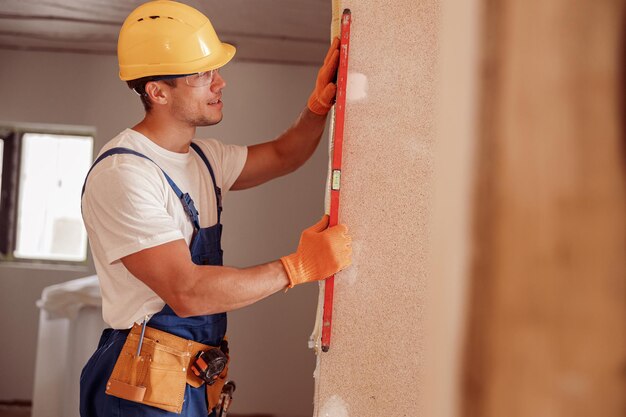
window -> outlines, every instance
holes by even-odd
[[[87,236],[82,221],[80,209],[80,195],[83,182],[92,161],[94,132],[92,128],[57,126],[0,126],[0,137],[2,161],[1,170],[2,174],[0,206],[0,255],[3,261],[85,262],[87,253]]]

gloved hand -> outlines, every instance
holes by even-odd
[[[339,61],[339,48],[340,42],[337,36],[333,41],[328,51],[323,64],[318,72],[315,89],[310,96],[307,103],[308,108],[314,113],[321,115],[326,115],[334,103],[336,92],[336,85],[334,81],[336,78]]]
[[[289,288],[301,283],[324,279],[351,265],[351,238],[347,233],[347,227],[341,224],[328,229],[329,216],[325,215],[318,223],[303,231],[300,240],[299,245],[296,252],[280,259],[288,275],[290,282]]]

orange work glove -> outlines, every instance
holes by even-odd
[[[337,36],[333,41],[328,51],[323,64],[318,72],[315,89],[310,96],[307,103],[308,108],[314,113],[321,115],[326,115],[334,103],[336,92],[336,85],[334,82],[336,78],[339,61],[339,48],[340,42]]]
[[[351,264],[351,239],[347,232],[347,227],[343,224],[328,228],[329,216],[325,215],[320,221],[302,232],[301,238],[296,252],[280,259],[288,275],[290,282],[289,288],[302,283],[324,279],[345,268]]]

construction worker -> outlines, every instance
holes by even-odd
[[[311,156],[320,141],[328,112],[335,98],[334,80],[338,62],[338,40],[333,41],[307,105],[293,125],[274,140],[249,147],[227,145],[212,139],[195,139],[196,127],[218,124],[222,118],[222,91],[226,84],[219,71],[235,55],[235,48],[219,40],[208,18],[194,8],[173,1],[159,0],[142,4],[127,17],[121,29],[118,42],[119,76],[139,95],[146,111],[144,119],[131,129],[124,130],[104,146],[86,178],[81,205],[102,293],[104,319],[111,327],[103,332],[97,349],[81,373],[80,413],[84,417],[117,416],[212,415],[227,373],[226,312],[244,307],[294,285],[326,278],[351,264],[351,240],[344,225],[328,228],[328,217],[303,232],[296,252],[269,263],[242,269],[223,266],[221,244],[222,196],[229,190],[247,189],[296,170]]]

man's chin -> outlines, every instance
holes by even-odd
[[[219,117],[208,119],[205,118],[195,121],[194,125],[197,127],[205,127],[215,125],[221,122],[223,118],[223,114],[220,114]]]

